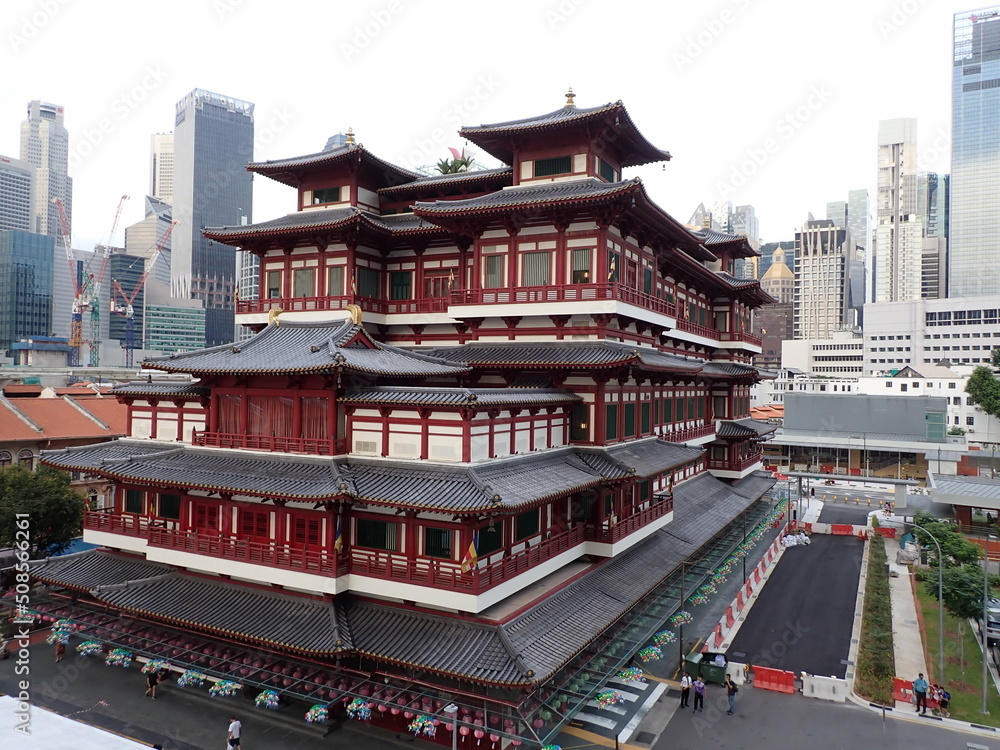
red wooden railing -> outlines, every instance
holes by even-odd
[[[673,510],[673,500],[672,495],[662,496],[661,501],[633,515],[618,520],[613,524],[606,520],[601,526],[592,528],[587,535],[589,540],[607,543],[615,543],[644,527],[651,522],[664,516]]]
[[[662,439],[672,442],[683,442],[715,434],[715,424],[709,424],[686,428],[668,428],[668,431],[661,435]]]
[[[333,576],[340,575],[347,572],[346,561],[339,562],[333,553],[318,549],[296,548],[291,546],[247,541],[213,535],[149,527],[147,536],[150,546],[183,551],[201,555],[302,572]]]
[[[758,346],[762,345],[762,338],[752,333],[744,332],[718,332],[718,338],[722,341],[739,341],[749,343]]]
[[[239,300],[236,304],[236,313],[264,313],[276,307],[288,312],[343,310],[349,304],[358,304],[364,311],[386,314],[388,301],[353,295],[349,296],[275,298],[251,300]]]
[[[300,453],[319,455],[342,455],[347,453],[346,439],[336,440],[236,434],[193,431],[192,436],[192,444],[200,446],[226,448],[239,448],[266,451]]]
[[[761,455],[757,454],[741,459],[707,459],[707,469],[735,471],[742,471],[753,466],[761,461]]]
[[[722,333],[713,328],[697,324],[682,318],[678,318],[676,327],[680,330],[711,339],[719,339]]]
[[[587,284],[555,285],[533,287],[451,290],[451,305],[511,304],[541,302],[567,302],[601,300],[615,300],[638,306],[671,317],[675,317],[676,309],[672,303],[637,290],[628,288],[616,283]]]
[[[85,530],[92,530],[118,534],[134,537],[146,537],[149,521],[148,517],[131,514],[115,514],[109,509],[85,512],[83,526]]]
[[[581,524],[492,562],[484,563],[464,573],[459,562],[429,558],[408,559],[404,554],[353,547],[338,556],[333,551],[282,544],[242,540],[226,536],[165,528],[149,524],[149,518],[131,515],[117,515],[104,511],[92,511],[85,514],[84,527],[146,539],[151,547],[181,551],[204,556],[332,577],[353,574],[472,594],[480,594],[588,541],[615,543],[673,510],[672,496],[664,496],[663,501],[629,517],[597,527],[591,524]]]

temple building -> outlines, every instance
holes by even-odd
[[[459,133],[504,167],[424,177],[380,159],[348,134],[343,144],[313,155],[249,164],[248,170],[295,188],[295,212],[261,223],[207,229],[204,235],[260,259],[259,298],[238,301],[236,321],[256,332],[241,342],[149,360],[144,367],[191,377],[191,383],[137,381],[114,391],[130,412],[129,436],[111,442],[43,453],[44,463],[108,481],[114,506],[85,516],[85,539],[101,549],[35,563],[31,574],[46,587],[46,611],[73,619],[97,640],[312,703],[369,702],[373,722],[402,732],[414,713],[442,722],[433,741],[448,745],[456,728],[500,744],[544,745],[682,604],[696,574],[682,563],[730,555],[763,513],[772,478],[761,471],[761,444],[775,427],[749,418],[749,388],[767,374],[749,363],[762,347],[752,331],[752,310],[774,300],[755,281],[733,277],[735,260],[757,256],[745,237],[685,227],[651,200],[641,180],[622,176],[627,168],[670,160],[640,133],[621,102],[579,109],[570,92],[564,107],[538,117],[464,128]]]

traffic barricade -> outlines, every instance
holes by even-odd
[[[896,677],[893,680],[893,700],[908,703],[913,701],[912,681]]]
[[[832,535],[846,535],[850,536],[854,535],[853,526],[848,524],[831,524],[830,526]]]
[[[846,680],[833,677],[814,676],[803,673],[802,677],[803,685],[803,696],[836,702],[845,702],[848,692]]]
[[[791,694],[796,691],[795,684],[795,673],[793,672],[770,668],[756,666],[753,668],[754,676],[754,686],[762,689]]]

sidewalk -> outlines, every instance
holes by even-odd
[[[910,566],[895,563],[896,555],[900,548],[896,539],[884,539],[890,574],[889,580],[893,629],[893,643],[896,675],[906,679],[916,679],[918,674],[929,675],[927,667],[911,580],[913,573]],[[910,705],[897,702],[897,708]],[[898,577],[893,577],[891,573],[896,573]]]

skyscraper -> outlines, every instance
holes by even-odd
[[[150,182],[149,195],[164,203],[173,205],[174,155],[174,135],[170,133],[152,134],[150,146]]]
[[[925,299],[944,298],[947,292],[947,285],[949,230],[949,199],[950,176],[929,172],[918,174],[917,187],[917,215],[923,228],[922,251],[921,296]]]
[[[952,108],[952,165],[948,288],[950,297],[965,297],[984,294],[1000,294],[1000,267],[997,263],[997,231],[1000,226],[1000,84],[1000,4],[988,8],[954,14],[954,37]]]
[[[917,159],[917,123],[914,117],[880,121],[878,135],[878,169],[875,234],[872,253],[869,259],[873,270],[874,302],[908,301],[921,298],[922,238],[922,225],[916,215]]]
[[[12,229],[24,231],[31,231],[34,225],[33,218],[33,196],[34,168],[25,161],[0,155],[0,230]]]
[[[0,351],[9,350],[11,344],[26,336],[47,336],[52,332],[53,268],[55,241],[53,237],[16,230],[2,230],[0,234]]]
[[[852,240],[856,246],[862,248],[866,254],[870,247],[870,213],[868,190],[863,188],[849,191],[847,205],[847,224]]]
[[[41,234],[56,236],[61,233],[58,210],[51,202],[56,199],[62,200],[70,229],[72,229],[72,180],[68,175],[69,136],[64,124],[64,107],[35,100],[28,103],[28,118],[21,124],[20,159],[35,167],[35,177],[33,201],[33,224],[31,231]]]
[[[834,225],[840,227],[848,227],[848,201],[833,201],[826,204],[826,218],[834,222]]]
[[[794,268],[795,284],[793,330],[795,339],[830,338],[834,332],[853,328],[856,324],[851,311],[861,303],[853,303],[851,292],[851,274],[855,253],[847,229],[835,226],[831,219],[815,220],[809,218],[801,230],[796,232],[794,255]]]
[[[174,160],[173,217],[181,222],[172,235],[171,282],[172,296],[203,300],[206,311],[206,343],[210,346],[232,341],[234,334],[234,302],[238,278],[234,249],[205,238],[201,232],[205,226],[238,225],[244,215],[249,222],[252,208],[252,179],[244,166],[253,159],[254,120],[252,103],[202,90],[196,89],[177,102],[174,139]]]

